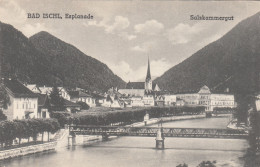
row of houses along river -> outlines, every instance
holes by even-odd
[[[107,141],[90,142],[86,140],[84,141],[84,136],[76,136],[76,146],[72,147],[64,146],[57,149],[55,151],[30,155],[1,162],[1,166],[15,167],[26,166],[26,167],[47,166],[79,167],[86,166],[90,167],[119,166],[170,166],[177,166],[178,164],[185,163],[191,166],[197,166],[202,161],[206,160],[217,161],[217,166],[223,166],[234,167],[243,166],[244,163],[242,158],[248,146],[247,140],[241,139],[226,139],[176,138],[165,138],[165,149],[161,150],[155,149],[155,139],[151,137],[125,137],[111,138]],[[216,117],[212,118],[205,118],[197,119],[166,122],[163,123],[163,127],[210,128],[225,128],[230,120],[230,117]],[[67,138],[65,138],[63,143],[67,143]],[[156,123],[150,126],[158,126]]]

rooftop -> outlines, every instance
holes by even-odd
[[[18,80],[12,79],[4,79],[3,83],[7,90],[7,92],[11,93],[14,97],[32,97],[36,98],[38,97],[37,94],[34,93],[20,82]]]
[[[126,85],[126,89],[144,89],[145,87],[145,83],[143,82],[128,82]]]
[[[45,94],[37,94],[38,96],[38,106],[45,106],[47,101],[48,101],[48,96]]]
[[[73,98],[86,97],[90,97],[92,96],[88,94],[81,91],[68,91],[69,95]]]
[[[64,98],[64,103],[65,107],[80,107],[80,105],[76,103],[74,103],[65,99]]]

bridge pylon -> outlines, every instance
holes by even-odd
[[[164,139],[163,132],[163,128],[161,128],[157,131],[157,135],[155,141],[156,139],[156,149],[164,149]]]
[[[109,135],[108,134],[104,132],[103,134],[102,132],[102,141],[107,141],[109,137]]]
[[[69,145],[74,146],[76,145],[76,134],[74,132],[70,132],[69,136],[68,137],[68,146],[71,146]]]

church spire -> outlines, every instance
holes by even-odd
[[[151,79],[150,66],[149,56],[148,59],[148,68],[147,70],[146,81],[152,80]]]

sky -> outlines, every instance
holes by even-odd
[[[75,46],[87,55],[97,59],[106,64],[117,75],[125,81],[143,81],[145,77],[147,68],[147,59],[150,58],[152,80],[162,75],[165,71],[178,64],[206,45],[220,38],[242,20],[260,11],[260,2],[254,1],[168,1],[159,1],[155,0],[145,1],[138,0],[126,1],[115,1],[111,0],[103,1],[79,0],[0,0],[0,21],[12,25],[26,36],[29,37],[41,31],[46,31],[62,40]],[[190,20],[190,15],[218,16],[225,17],[233,16],[235,20],[225,21],[214,21]],[[60,13],[63,19],[31,19],[27,18],[27,13]],[[67,14],[89,15],[93,15],[94,19],[65,19],[63,15]]]

